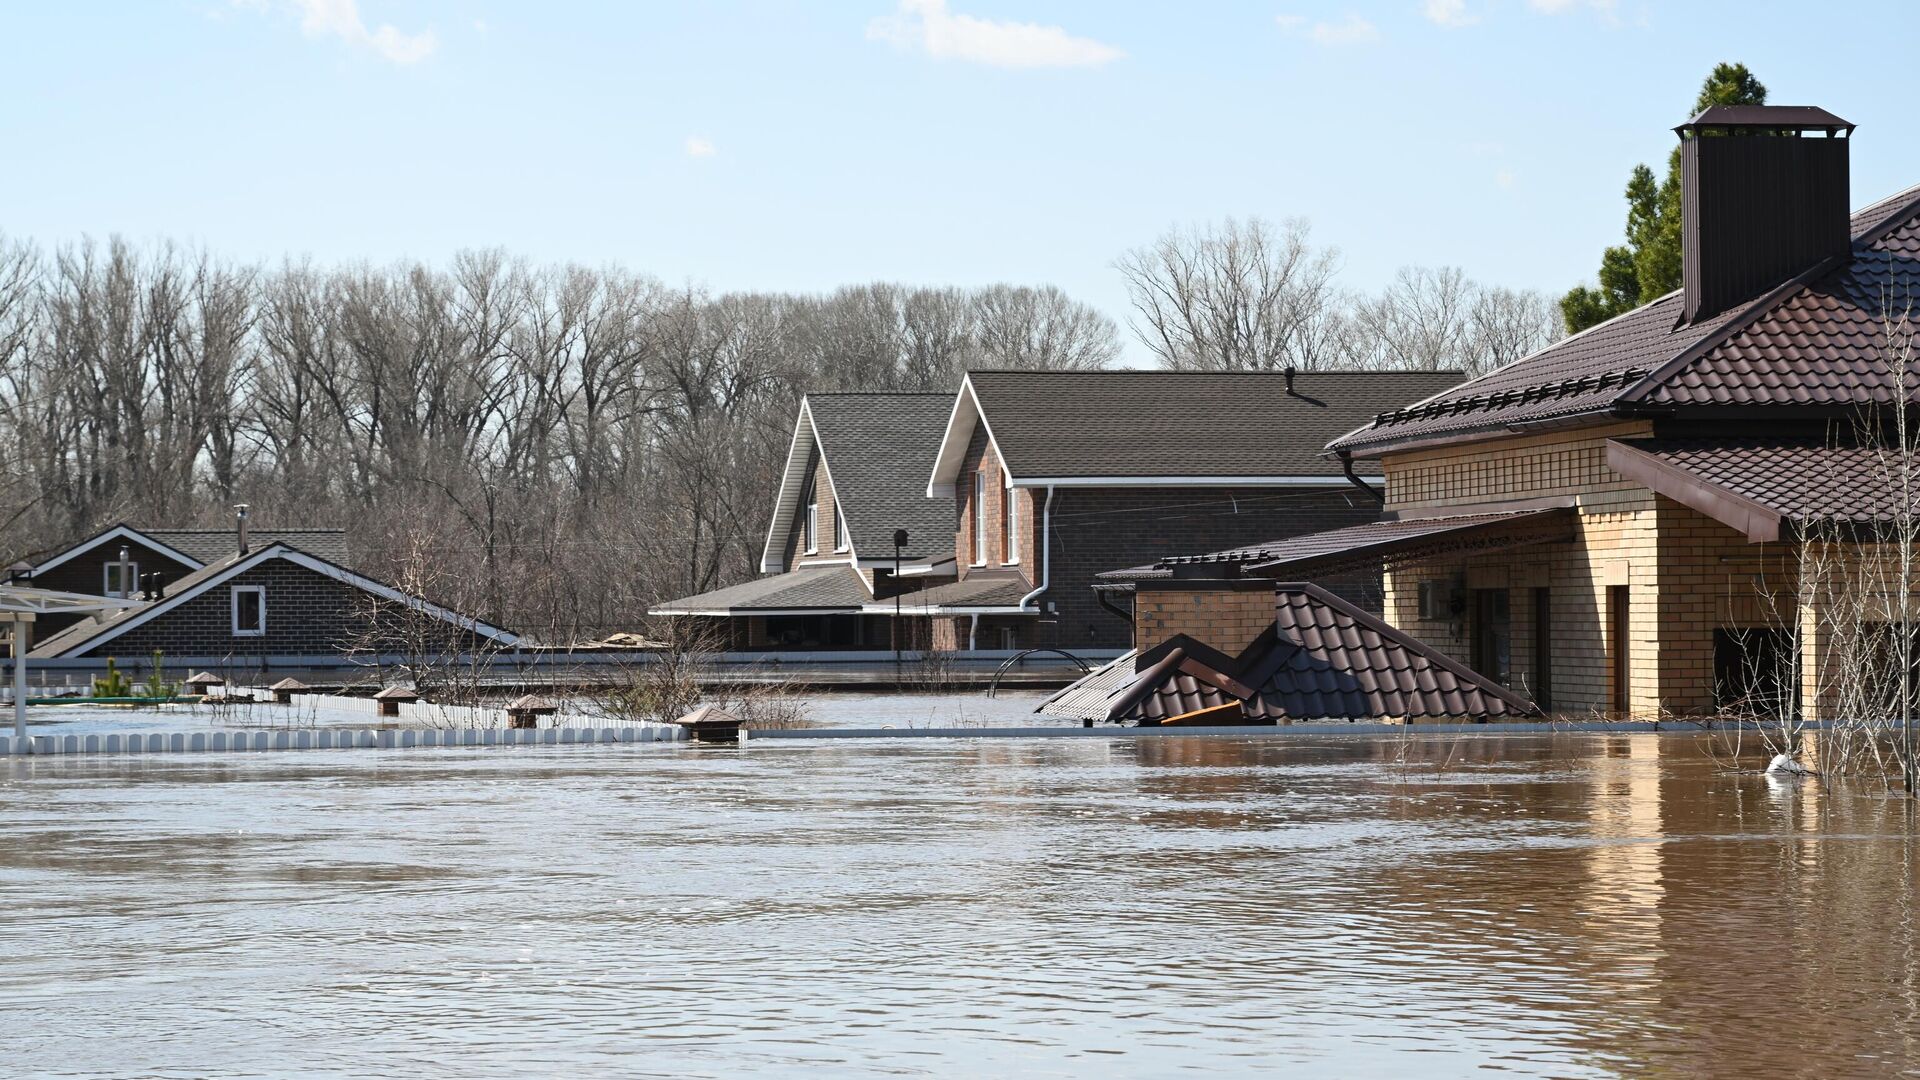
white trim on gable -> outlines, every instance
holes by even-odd
[[[977,399],[968,373],[956,395],[955,402],[927,488],[928,498],[957,497],[957,482],[975,424],[984,427],[995,457],[1006,471],[1010,486],[1018,486],[1023,482],[1014,480],[1011,466],[998,446],[992,427]],[[963,406],[967,416],[962,418]]]
[[[808,463],[810,453],[818,444],[817,434],[813,426],[808,399],[803,396],[790,441],[787,459],[763,551],[760,569],[763,574],[783,572],[784,539],[793,526],[793,519],[803,493],[804,483],[798,474]],[[801,448],[803,432],[805,436],[805,449]]]
[[[36,576],[61,565],[111,540],[125,540],[139,543],[194,570],[203,569],[203,563],[160,542],[123,523],[92,537],[81,541],[33,567],[32,574]]]
[[[280,543],[274,543],[257,550],[187,589],[116,618],[101,632],[81,640],[61,651],[58,657],[71,657],[77,652],[95,649],[128,631],[146,623],[272,559],[282,559],[368,593],[406,606],[509,647],[517,645],[521,638],[512,632],[463,615]]]

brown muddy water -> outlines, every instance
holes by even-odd
[[[876,1076],[1460,1075],[1880,1076],[1920,1064],[1915,830],[1901,801],[1717,768],[1690,737],[993,740],[763,744],[744,749],[656,747],[14,759],[0,767],[0,1069],[6,1076]]]

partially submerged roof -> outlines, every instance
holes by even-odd
[[[719,616],[761,614],[808,614],[857,613],[872,597],[856,570],[844,564],[801,569],[655,605],[650,610],[655,615],[688,615]]]
[[[762,560],[763,572],[779,571],[785,541],[801,508],[815,449],[823,458],[856,557],[868,561],[893,558],[892,537],[896,529],[907,529],[909,543],[900,551],[904,559],[927,559],[951,552],[955,535],[952,505],[926,498],[923,479],[936,454],[953,395],[942,393],[811,393],[802,400]]]
[[[1096,671],[1041,706],[1048,714],[1152,725],[1174,717],[1238,702],[1246,719],[1273,721],[1404,719],[1501,719],[1537,715],[1538,709],[1525,698],[1482,677],[1446,655],[1315,585],[1300,583],[1276,584],[1276,622],[1235,658],[1183,634],[1134,657],[1131,677],[1124,677],[1124,662]]]
[[[197,596],[273,560],[283,560],[382,599],[454,625],[507,647],[520,643],[518,634],[460,613],[286,544],[277,542],[210,564],[165,585],[157,601],[139,602],[108,617],[97,617],[76,623],[47,638],[30,651],[31,658],[52,658],[77,655],[105,644],[125,632],[159,618]]]
[[[1763,406],[1825,416],[1845,407],[1891,402],[1896,395],[1887,360],[1889,312],[1897,325],[1909,317],[1920,291],[1920,188],[1911,189],[1859,211],[1851,218],[1851,257],[1825,262],[1743,304],[1693,324],[1681,323],[1683,296],[1676,291],[1472,381],[1412,405],[1383,412],[1364,426],[1332,441],[1329,448],[1367,455],[1427,443],[1620,417],[1669,415],[1679,410]]]
[[[1822,526],[1857,528],[1894,523],[1920,509],[1920,477],[1896,450],[1878,446],[1838,445],[1812,440],[1751,437],[1712,439],[1610,439],[1607,450],[1609,466],[1626,477],[1743,532],[1754,542],[1794,539]],[[1902,499],[1902,473],[1909,477],[1912,494]]]
[[[951,488],[977,425],[982,423],[1016,485],[1162,483],[1183,482],[1248,484],[1343,482],[1341,465],[1321,455],[1328,441],[1381,411],[1417,401],[1460,382],[1458,371],[1421,372],[1313,371],[1288,376],[1285,372],[1189,372],[1150,370],[1107,371],[970,371],[956,399],[926,492],[936,495]]]
[[[1104,581],[1121,582],[1177,577],[1258,576],[1280,578],[1325,575],[1376,567],[1388,559],[1488,552],[1539,543],[1562,542],[1573,540],[1575,511],[1569,504],[1505,512],[1407,518],[1371,522],[1210,553],[1170,557],[1154,564],[1100,575]]]

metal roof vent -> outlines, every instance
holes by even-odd
[[[1713,106],[1674,129],[1682,141],[1684,318],[1689,324],[1719,314],[1832,257],[1844,256],[1850,251],[1848,145],[1854,125],[1820,108],[1795,106]]]

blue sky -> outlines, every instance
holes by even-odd
[[[1821,104],[1860,124],[1852,162],[1856,205],[1920,181],[1920,158],[1898,65],[1861,63],[1860,28],[1894,41],[1920,32],[1920,8],[1854,6],[1830,32],[1805,5],[1600,3],[1593,0],[1407,0],[1390,4],[1057,2],[1053,0],[835,0],[831,2],[517,3],[446,0],[178,0],[34,4],[0,6],[1,92],[0,232],[52,246],[87,234],[182,240],[234,258],[443,261],[459,248],[499,246],[541,261],[610,262],[714,289],[818,290],[875,279],[937,284],[1052,283],[1124,320],[1127,299],[1111,259],[1174,225],[1238,215],[1310,218],[1316,240],[1341,248],[1349,288],[1377,288],[1402,264],[1458,265],[1480,281],[1558,291],[1592,273],[1599,249],[1621,233],[1621,186],[1635,161],[1662,162],[1701,78],[1720,59],[1749,63],[1780,104]]]

